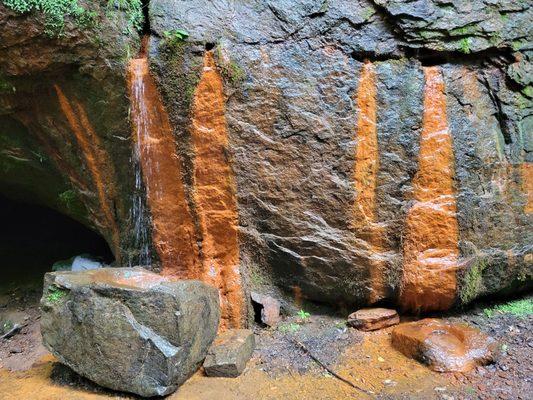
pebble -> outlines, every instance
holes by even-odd
[[[15,354],[22,353],[22,349],[18,346],[13,346],[15,347],[10,348],[10,350],[9,350],[11,354]]]

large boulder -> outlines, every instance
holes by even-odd
[[[174,391],[198,369],[216,335],[220,314],[217,290],[198,281],[173,281],[139,268],[105,268],[80,272],[55,272],[46,274],[41,305],[42,309],[41,328],[44,344],[59,360],[81,375],[107,388],[134,393],[145,397],[166,395]]]

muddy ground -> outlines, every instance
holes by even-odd
[[[490,316],[486,310],[494,307],[495,303],[481,303],[473,308],[443,316],[449,320],[466,322],[497,338],[501,343],[502,355],[495,364],[479,368],[467,374],[436,373],[415,361],[406,358],[390,346],[390,329],[367,333],[345,327],[343,316],[326,315],[326,310],[305,305],[311,315],[307,318],[287,317],[275,330],[255,326],[257,344],[254,356],[243,375],[237,379],[207,378],[200,371],[174,394],[169,396],[169,400],[240,399],[443,399],[529,399],[533,389],[533,315],[523,316],[495,312]],[[135,396],[103,390],[57,362],[40,343],[38,302],[40,295],[39,285],[5,287],[0,294],[0,322],[9,319],[22,326],[11,338],[0,339],[0,398],[7,400],[31,399],[44,400],[135,399]],[[338,375],[334,377],[327,369]]]

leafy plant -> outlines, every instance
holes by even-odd
[[[307,312],[303,310],[300,310],[297,314],[300,319],[305,321],[306,320],[310,317],[310,313]]]
[[[284,324],[280,325],[278,329],[280,332],[287,333],[294,333],[298,331],[299,331],[300,327],[301,326],[295,323],[287,323],[289,324]]]
[[[56,303],[58,302],[66,296],[67,292],[67,291],[55,286],[50,286],[48,289],[47,301],[51,303]]]
[[[84,26],[85,26],[96,19],[96,13],[87,10],[78,4],[78,0],[1,0],[6,7],[18,13],[23,14],[37,11],[45,15],[45,32],[50,36],[61,36],[63,32],[66,16],[72,16]]]

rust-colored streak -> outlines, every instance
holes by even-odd
[[[533,213],[533,163],[524,162],[522,165],[522,188],[524,193],[526,197],[526,204],[524,209],[525,213]]]
[[[131,60],[128,69],[129,83],[135,139],[139,148],[140,161],[153,223],[153,242],[162,264],[162,274],[184,279],[198,277],[200,262],[193,219],[187,201],[182,176],[180,161],[176,149],[176,145],[169,118],[153,79],[149,73],[148,60],[144,58]]]
[[[202,238],[203,270],[203,280],[211,283],[219,288],[220,292],[222,315],[222,329],[240,327],[243,311],[243,298],[239,268],[238,219],[235,189],[227,154],[228,138],[225,115],[225,102],[222,79],[216,68],[212,52],[207,52],[204,59],[204,69],[194,96],[192,122],[192,142],[195,156],[194,169],[195,201]]]
[[[358,113],[356,137],[357,142],[356,149],[354,176],[356,195],[356,199],[354,207],[354,228],[359,236],[368,242],[370,254],[370,289],[369,302],[374,303],[385,297],[384,274],[384,261],[379,255],[382,249],[382,242],[383,228],[377,223],[376,206],[376,194],[377,176],[379,168],[379,153],[377,136],[376,115],[377,101],[375,68],[372,63],[366,62],[362,69],[357,95],[357,105]]]
[[[407,217],[405,234],[403,243],[404,265],[400,303],[404,309],[414,311],[445,310],[453,304],[456,294],[456,272],[458,260],[458,226],[456,216],[456,202],[453,184],[454,170],[454,159],[451,135],[447,124],[445,86],[439,67],[424,67],[425,82],[423,128],[420,141],[419,169],[413,181],[415,203],[409,211]]]
[[[120,236],[118,226],[113,211],[113,200],[115,196],[113,179],[114,177],[113,166],[95,131],[90,123],[86,112],[82,105],[76,101],[70,102],[67,98],[62,90],[58,85],[54,85],[59,101],[62,110],[75,136],[83,155],[95,186],[99,202],[100,208],[106,223],[106,227],[110,230],[112,243],[115,255],[118,261],[120,261]]]

